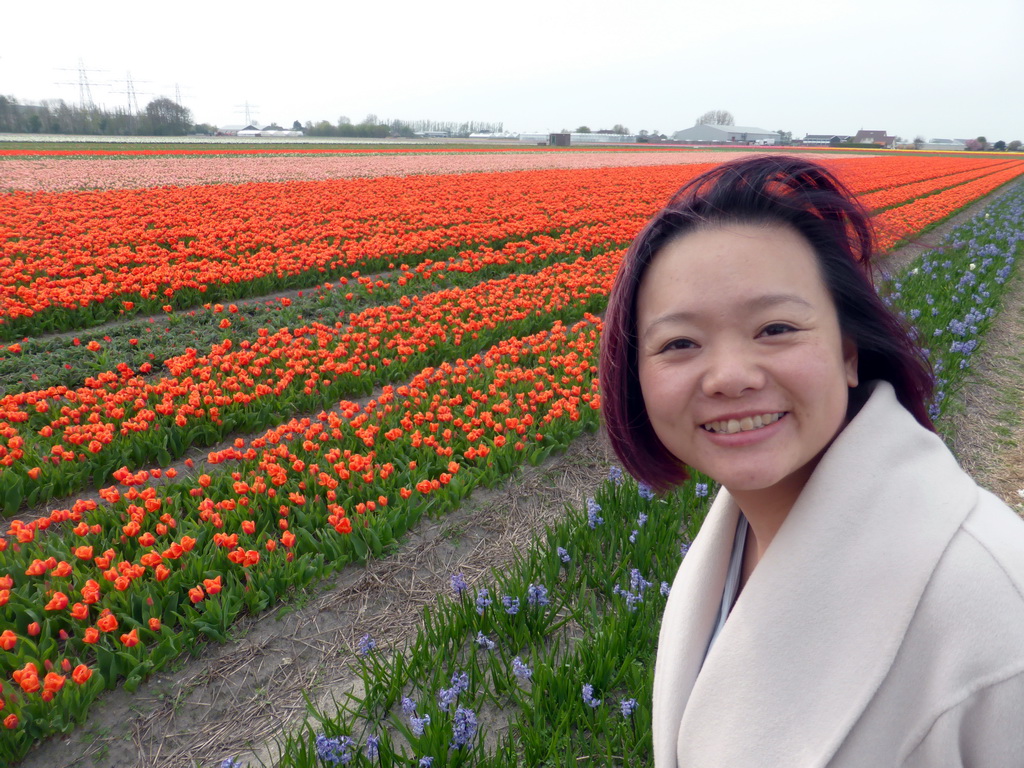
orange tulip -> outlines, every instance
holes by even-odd
[[[121,634],[120,637],[120,641],[127,647],[133,647],[137,645],[139,641],[137,629],[133,628],[129,633]]]

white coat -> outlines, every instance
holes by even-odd
[[[706,660],[704,655],[719,607],[739,511],[727,491],[721,490],[673,582],[661,628],[654,681],[653,732],[656,768],[691,768],[932,767],[1021,768],[1024,764],[1024,520],[965,474],[943,443],[900,405],[890,384],[877,381],[867,402],[829,448],[747,582]]]

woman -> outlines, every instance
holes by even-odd
[[[872,231],[867,216],[845,187],[823,168],[802,158],[768,157],[724,164],[688,183],[636,238],[620,268],[607,311],[601,362],[602,407],[613,448],[632,475],[663,491],[685,480],[688,465],[714,478],[722,487],[672,586],[660,634],[654,686],[654,751],[658,768],[746,766],[1024,766],[1024,521],[968,477],[934,432],[927,410],[932,384],[931,369],[871,286]]]

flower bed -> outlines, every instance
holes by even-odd
[[[239,613],[260,611],[294,588],[368,555],[383,556],[419,517],[452,509],[477,485],[498,483],[523,461],[536,462],[598,423],[595,358],[601,310],[621,253],[607,244],[623,241],[649,202],[621,203],[603,224],[588,201],[600,190],[607,204],[656,186],[644,170],[645,185],[606,171],[617,187],[596,176],[559,198],[577,223],[558,233],[465,252],[378,280],[354,278],[347,291],[370,301],[391,295],[401,276],[434,288],[442,278],[466,284],[362,306],[338,320],[268,328],[164,357],[168,376],[147,378],[123,363],[101,370],[84,387],[16,392],[3,399],[1,493],[9,508],[113,476],[119,483],[102,491],[102,504],[80,500],[28,524],[9,519],[0,544],[0,753],[14,760],[41,737],[70,728],[104,687],[135,687],[143,677],[204,639],[222,640]],[[498,762],[560,760],[569,754],[627,755],[641,763],[647,753],[644,718],[649,699],[649,658],[661,600],[652,585],[669,580],[683,543],[696,531],[707,490],[688,486],[671,512],[627,485],[610,484],[590,509],[576,513],[523,568],[437,609],[445,615],[410,658],[426,673],[407,676],[384,657],[367,655],[367,698],[341,717],[322,713],[323,750],[345,751],[375,735],[378,755],[401,750],[455,762],[481,748],[482,713],[491,706],[514,711],[520,740],[500,745]],[[918,324],[942,379],[933,411],[939,420],[995,310],[1019,250],[1020,192],[967,230],[958,230],[942,256],[931,255],[893,282],[890,300]],[[909,209],[906,226],[921,228],[1019,174],[1011,166],[945,189],[932,169],[938,192],[882,214]],[[211,457],[217,469],[156,487],[143,467],[238,429],[272,428]],[[363,406],[347,401],[316,419],[289,419],[409,376]],[[292,764],[314,764],[315,743],[302,737]],[[568,616],[588,631],[578,643],[559,638]],[[443,665],[435,643],[444,636],[458,651]],[[417,727],[400,707],[402,695],[416,701]],[[501,280],[479,281],[491,265],[507,271]],[[211,323],[237,316],[210,310]],[[581,733],[566,722],[588,722]]]

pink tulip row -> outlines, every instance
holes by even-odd
[[[688,150],[662,151],[578,152],[393,155],[266,155],[171,157],[158,156],[99,158],[51,157],[0,161],[0,191],[41,191],[58,192],[88,189],[144,188],[158,186],[186,186],[206,184],[324,180],[338,178],[556,169],[565,169],[705,163],[736,157],[741,154]]]

